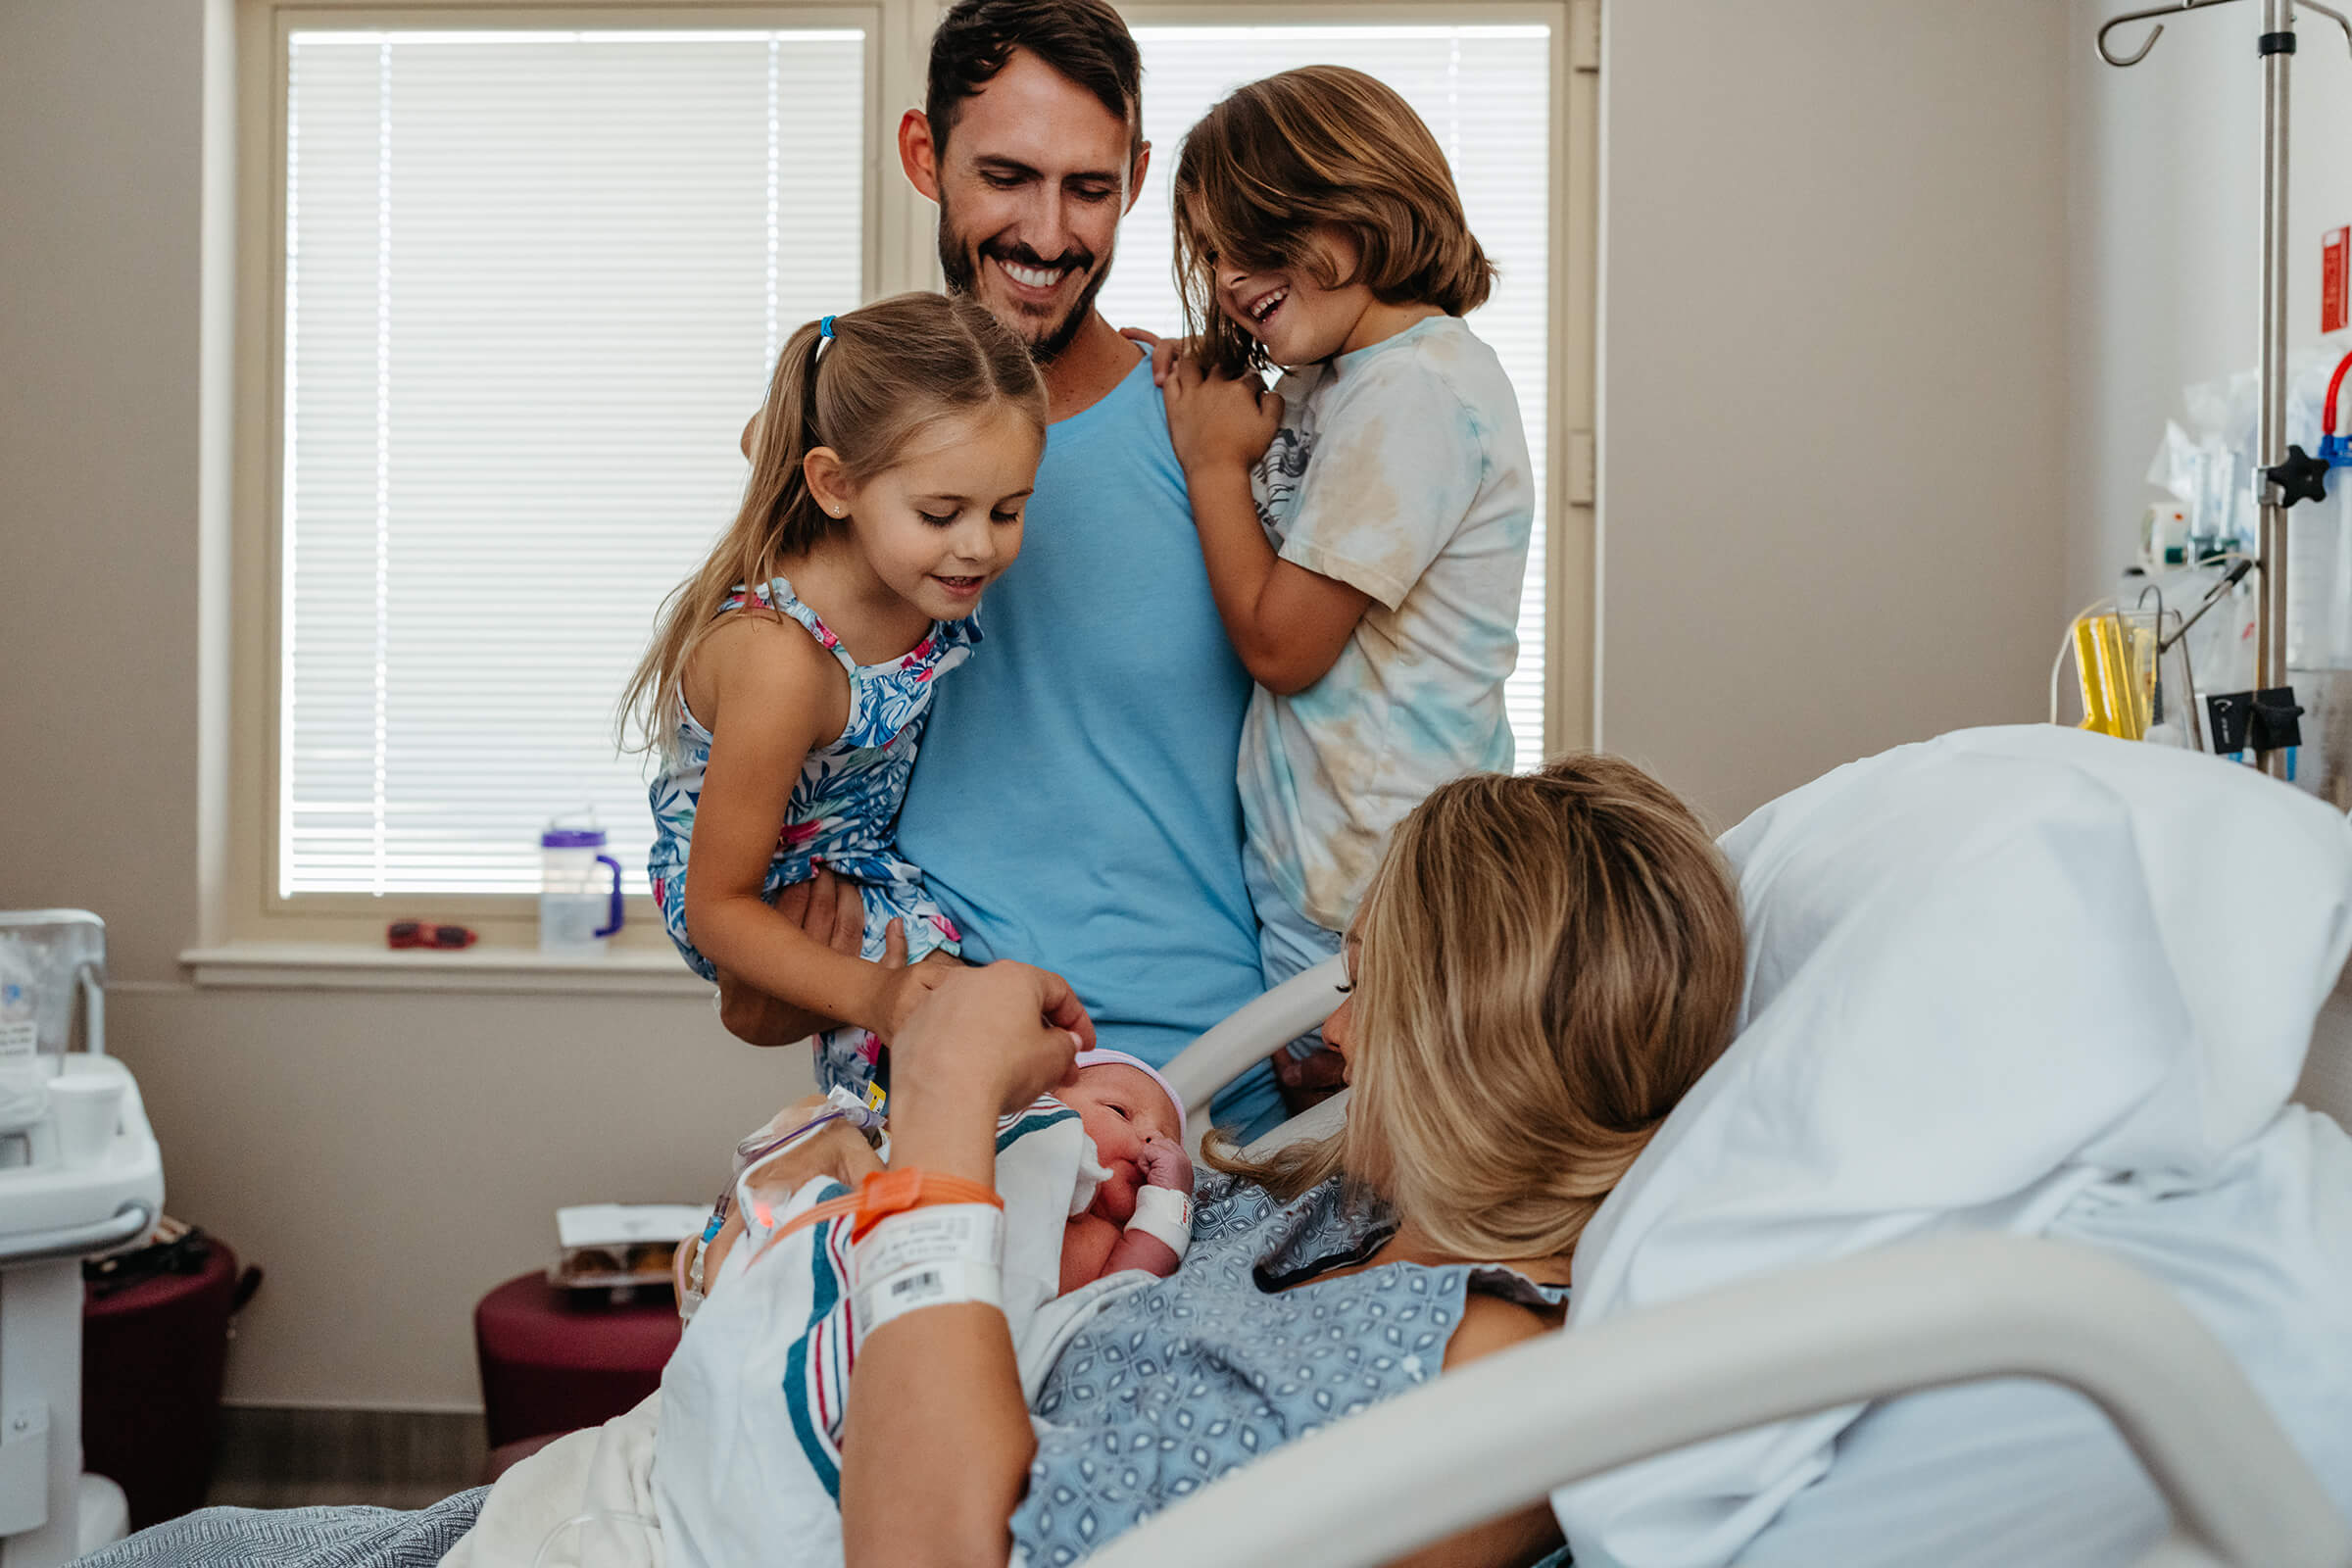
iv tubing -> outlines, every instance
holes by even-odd
[[[2328,383],[2323,416],[2323,434],[2331,435],[2336,434],[2336,417],[2339,392],[2346,378],[2348,370],[2352,370],[2352,353],[2348,353],[2339,362]]]

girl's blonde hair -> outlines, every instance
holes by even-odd
[[[1354,984],[1348,1121],[1332,1139],[1284,1149],[1258,1163],[1213,1149],[1210,1163],[1260,1182],[1286,1200],[1340,1173],[1385,1198],[1446,1254],[1479,1260],[1569,1255],[1584,1227],[1670,1111],[1729,1044],[1744,978],[1740,904],[1723,861],[1693,814],[1663,786],[1623,760],[1581,755],[1530,775],[1475,774],[1441,787],[1398,827],[1360,908]]]
[[[1363,72],[1337,66],[1309,66],[1242,86],[1216,105],[1185,136],[1173,184],[1176,278],[1191,333],[1202,340],[1208,365],[1232,374],[1266,364],[1262,345],[1216,307],[1215,267],[1220,258],[1252,270],[1305,269],[1328,288],[1362,281],[1384,304],[1427,303],[1458,318],[1487,301],[1495,270],[1471,232],[1444,152],[1423,122],[1395,90]],[[1336,223],[1352,233],[1362,256],[1353,277],[1339,277],[1311,239],[1315,226]]]
[[[832,318],[829,342],[817,320],[795,330],[780,353],[750,436],[751,471],[737,515],[701,568],[663,600],[653,638],[622,698],[623,745],[631,717],[641,728],[638,747],[668,748],[680,722],[679,678],[736,588],[764,584],[843,522],[827,514],[808,488],[803,460],[818,446],[838,455],[850,484],[860,485],[891,466],[922,429],[943,418],[1001,405],[1017,409],[1043,432],[1048,418],[1045,388],[1026,347],[982,306],[970,299],[909,291]],[[747,601],[746,612],[770,613]]]

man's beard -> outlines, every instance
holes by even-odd
[[[977,270],[983,254],[1041,270],[1052,270],[1059,264],[1042,259],[1024,245],[964,245],[958,236],[943,198],[937,231],[938,256],[949,294],[977,295]],[[1033,361],[1042,366],[1053,362],[1073,343],[1092,313],[1094,303],[1110,270],[1110,256],[1106,254],[1085,282],[1080,294],[1062,318],[1036,332],[1033,318],[1021,315],[1004,323],[1027,342]],[[1080,250],[1065,253],[1063,260],[1076,264],[1068,270],[1084,271],[1095,265],[1093,254]]]

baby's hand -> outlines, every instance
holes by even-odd
[[[1195,1184],[1195,1172],[1193,1162],[1178,1144],[1163,1137],[1155,1136],[1146,1141],[1136,1160],[1138,1171],[1145,1185],[1164,1188],[1191,1195]]]

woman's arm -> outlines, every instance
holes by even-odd
[[[1311,687],[1328,671],[1373,600],[1362,590],[1278,558],[1260,523],[1250,486],[1250,467],[1262,456],[1281,419],[1283,399],[1259,386],[1253,378],[1205,377],[1197,361],[1185,359],[1168,373],[1163,390],[1172,442],[1182,465],[1214,601],[1233,646],[1254,680],[1280,696]]]
[[[1557,1522],[1546,1503],[1540,1503],[1461,1533],[1396,1561],[1389,1568],[1525,1568],[1564,1544]],[[1558,1327],[1528,1307],[1495,1297],[1474,1294],[1465,1298],[1463,1317],[1448,1344],[1443,1365],[1449,1372]]]
[[[714,661],[706,719],[713,737],[692,833],[685,896],[687,929],[696,946],[738,993],[736,1022],[778,1029],[808,1019],[836,1019],[870,1029],[886,1040],[939,971],[919,966],[889,969],[835,951],[760,897],[794,787],[809,750],[839,729],[847,711],[840,671],[830,657],[797,626],[749,617],[716,633],[697,658]],[[745,986],[805,1014],[754,1021],[739,995]]]
[[[997,1308],[966,1302],[908,1312],[874,1329],[860,1346],[850,1383],[840,1493],[847,1568],[1002,1568],[1009,1553],[1009,1519],[1022,1494],[1035,1445],[1005,1319]],[[952,971],[910,1016],[894,1046],[899,1071],[891,1108],[892,1164],[993,1185],[996,1118],[1070,1076],[1074,1049],[1092,1042],[1092,1027],[1064,981],[1022,964]]]

